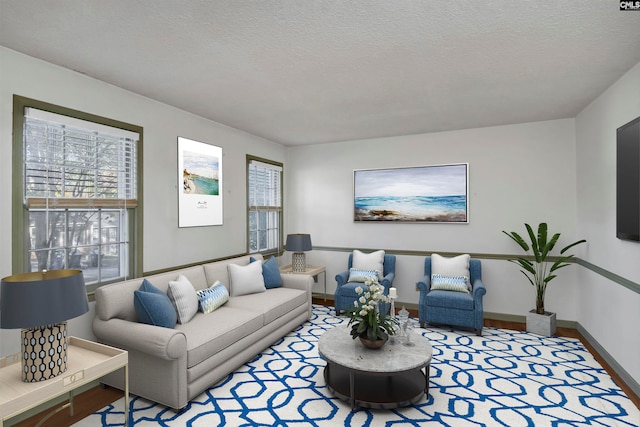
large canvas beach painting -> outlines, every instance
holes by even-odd
[[[216,146],[184,138],[178,136],[178,183],[179,205],[179,227],[187,227],[217,225],[221,225],[223,220],[222,199],[222,149]]]
[[[354,171],[354,221],[380,221],[430,223],[468,223],[468,164],[451,164],[428,166]]]

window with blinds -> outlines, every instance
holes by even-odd
[[[283,168],[281,163],[251,157],[247,155],[248,209],[248,253],[260,252],[264,255],[277,255],[282,249],[282,176]]]
[[[26,256],[29,271],[52,270],[70,268],[83,270],[85,283],[92,285],[129,277],[131,264],[130,225],[131,212],[138,206],[137,197],[138,190],[137,149],[140,137],[138,133],[33,108],[25,108],[23,127],[23,158],[24,162],[23,195],[28,217],[25,221],[28,245]]]

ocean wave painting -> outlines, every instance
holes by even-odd
[[[436,222],[468,223],[468,164],[450,165],[370,170],[358,170],[354,172],[354,221]]]

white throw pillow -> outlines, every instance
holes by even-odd
[[[358,250],[354,250],[352,258],[352,268],[359,270],[373,270],[377,271],[379,280],[380,280],[384,277],[383,272],[383,267],[384,257],[385,253],[384,250],[380,250],[367,254],[364,253]]]
[[[179,275],[176,281],[169,281],[168,290],[167,294],[175,308],[178,316],[178,322],[184,324],[191,320],[194,317],[198,310],[198,297],[195,289],[188,279],[184,275]]]
[[[262,260],[257,260],[245,266],[233,264],[229,264],[228,268],[230,279],[230,296],[237,296],[261,292],[265,292],[266,289],[262,272]]]
[[[470,288],[470,283],[469,279],[470,275],[469,269],[470,257],[469,253],[449,258],[444,257],[435,253],[431,255],[432,277],[435,275],[450,277],[458,277],[462,276],[466,278],[468,288]]]

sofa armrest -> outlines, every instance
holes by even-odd
[[[393,281],[395,277],[395,272],[391,272],[384,276],[381,282],[385,289],[385,294],[388,294],[388,291],[391,286]]]
[[[314,281],[312,275],[300,274],[281,274],[283,285],[283,287],[297,289],[310,292],[310,294]]]
[[[423,292],[425,294],[429,292],[430,288],[430,277],[428,276],[424,276],[421,280],[416,283],[421,294],[422,296]]]
[[[183,332],[179,330],[113,318],[105,321],[95,317],[93,321],[93,332],[100,342],[127,350],[134,350],[167,360],[179,359],[186,356],[187,347],[186,342],[186,337]]]
[[[337,283],[337,288],[347,283],[349,275],[349,271],[343,271],[335,276],[335,279]]]
[[[483,283],[480,279],[476,279],[473,284],[473,292],[472,292],[474,300],[479,301],[481,302],[482,298],[486,293],[486,289]]]

